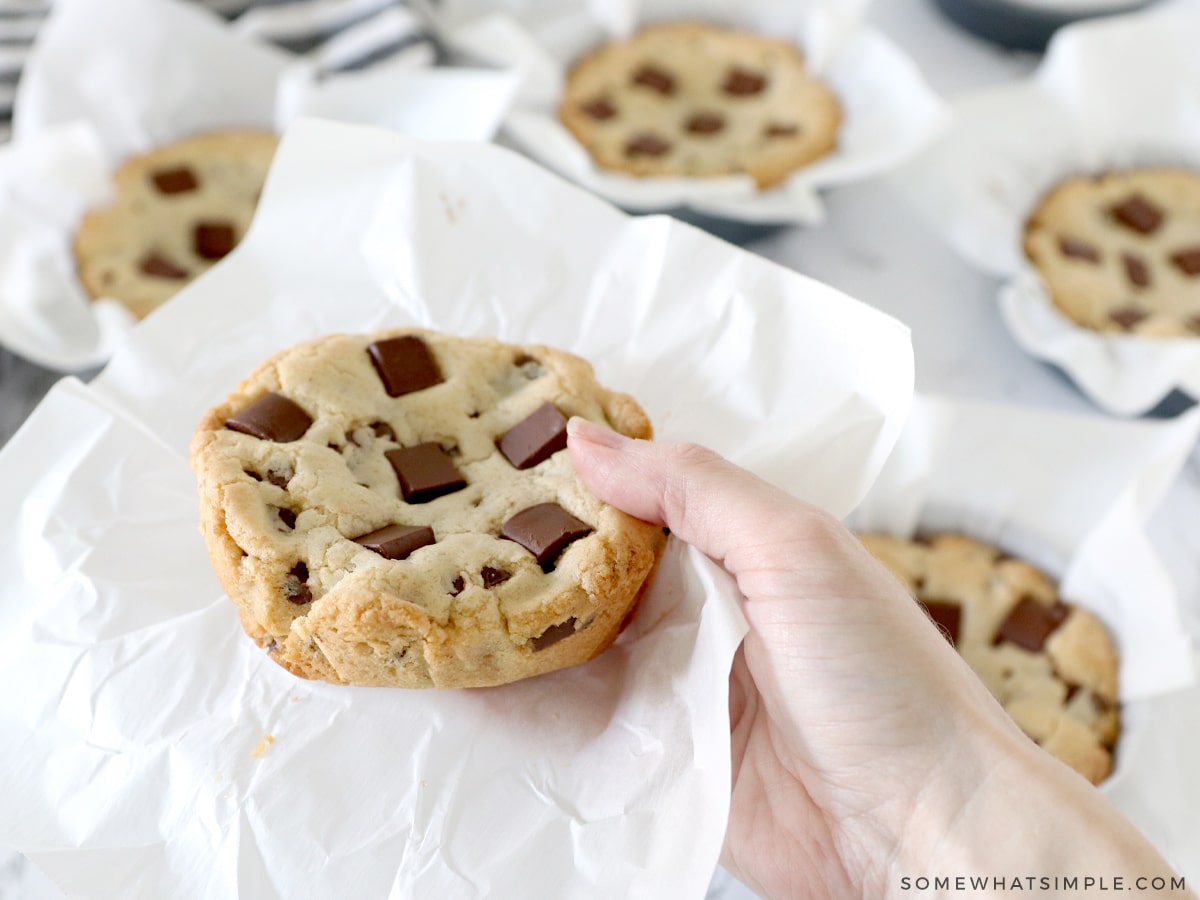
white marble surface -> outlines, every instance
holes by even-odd
[[[829,283],[897,317],[912,327],[919,390],[966,398],[1023,403],[1044,408],[1094,412],[1085,399],[1060,375],[1024,355],[1006,332],[993,300],[996,284],[961,261],[880,182],[841,189],[829,196],[829,221],[819,229],[782,231],[755,243],[752,248],[774,260]],[[1025,76],[1036,66],[1036,57],[997,50],[955,30],[941,19],[928,0],[877,0],[872,18],[919,62],[933,86],[947,96]],[[1200,521],[1200,454],[1195,454],[1152,525],[1153,536],[1182,590],[1190,632],[1200,638],[1200,531],[1191,524]],[[57,900],[62,896],[22,858],[0,850],[0,900]],[[11,364],[0,368],[0,409],[26,408],[30,398],[43,392],[51,381],[38,371]],[[751,896],[723,878],[712,896],[732,900]],[[7,435],[12,422],[0,420],[0,441]],[[1200,869],[1200,857],[1188,865],[1194,876]]]

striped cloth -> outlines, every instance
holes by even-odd
[[[284,49],[310,58],[321,72],[345,71],[365,68],[385,60],[420,66],[433,64],[436,55],[430,33],[423,19],[401,0],[189,0],[229,20],[236,32],[268,41]],[[13,103],[18,79],[38,29],[52,5],[52,0],[0,0],[0,142],[9,140]]]

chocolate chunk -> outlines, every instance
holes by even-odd
[[[513,466],[520,470],[528,469],[544,461],[567,446],[566,418],[552,403],[544,403],[535,411],[503,435],[497,442],[498,448]]]
[[[1148,287],[1151,283],[1151,274],[1148,266],[1140,256],[1132,253],[1124,253],[1122,258],[1128,280],[1134,287]]]
[[[253,471],[248,469],[244,469],[243,472],[253,480],[260,483],[263,479],[261,475]]]
[[[191,169],[185,166],[181,166],[176,168],[160,170],[152,174],[152,179],[158,191],[164,194],[173,194],[187,192],[194,190],[198,187],[198,183]]]
[[[449,592],[451,596],[458,596],[464,590],[465,586],[464,578],[460,575],[455,577],[452,583],[451,591]]]
[[[1058,241],[1060,251],[1065,257],[1078,259],[1093,263],[1100,263],[1100,253],[1093,245],[1078,239],[1067,236],[1060,236]]]
[[[560,623],[551,626],[539,635],[529,640],[529,646],[534,652],[543,650],[576,633],[576,618],[573,616]]]
[[[766,77],[754,71],[735,66],[730,69],[722,86],[722,90],[727,94],[733,96],[748,96],[760,93],[765,89],[767,82]]]
[[[632,78],[632,83],[655,91],[665,96],[671,96],[675,90],[675,82],[673,77],[669,72],[650,64],[644,64],[635,71]]]
[[[287,443],[301,438],[314,421],[303,409],[289,399],[277,393],[269,392],[226,420],[225,427],[235,431],[273,442]]]
[[[139,265],[140,271],[145,274],[154,277],[177,280],[188,278],[188,271],[174,264],[163,256],[155,252],[151,253],[142,259]]]
[[[421,338],[409,335],[373,343],[366,348],[389,397],[396,397],[431,387],[444,381],[440,370],[428,346]]]
[[[305,563],[299,562],[293,567],[285,578],[283,587],[285,598],[290,602],[297,605],[305,605],[312,601],[312,593],[308,583],[309,573]]]
[[[1032,652],[1038,652],[1042,650],[1049,635],[1062,624],[1069,614],[1069,607],[1060,601],[1051,606],[1047,606],[1026,595],[1016,605],[999,627],[995,641],[997,644],[1003,641],[1010,642]]]
[[[277,513],[280,520],[289,531],[294,530],[297,518],[297,513],[291,509],[283,508],[278,508]]]
[[[435,543],[434,531],[428,526],[412,526],[391,524],[354,539],[355,542],[389,560],[404,560],[417,549]]]
[[[800,132],[799,126],[793,124],[773,122],[767,125],[764,130],[765,136],[769,138],[788,137],[797,136]]]
[[[1172,263],[1184,274],[1190,277],[1200,275],[1200,247],[1191,247],[1173,254],[1170,258]]]
[[[725,127],[725,120],[723,116],[717,113],[701,112],[693,115],[686,121],[685,128],[690,133],[700,135],[708,135],[720,132]]]
[[[1150,234],[1157,230],[1164,217],[1161,210],[1140,193],[1135,193],[1110,209],[1112,216],[1121,224],[1144,235]]]
[[[467,483],[439,444],[435,442],[427,442],[415,446],[390,450],[385,453],[398,478],[405,501],[412,504],[424,503],[446,494],[461,490]]]
[[[484,587],[489,589],[503,583],[511,578],[511,573],[504,570],[485,565],[481,570],[480,574]]]
[[[204,259],[213,260],[219,260],[231,252],[236,243],[235,231],[232,225],[226,222],[201,222],[196,224],[193,235],[193,243],[196,254]]]
[[[1148,314],[1138,309],[1131,307],[1125,307],[1113,311],[1109,314],[1109,318],[1126,330],[1131,330],[1140,322],[1147,317]]]
[[[518,512],[505,522],[501,531],[501,537],[516,542],[532,553],[544,571],[549,573],[554,567],[555,561],[568,544],[591,533],[593,529],[555,503],[543,503]]]
[[[613,103],[606,97],[598,97],[582,105],[579,109],[587,116],[597,121],[606,121],[617,115],[617,109]]]
[[[672,147],[671,143],[652,133],[643,133],[635,136],[628,141],[625,146],[625,153],[628,158],[635,158],[641,156],[661,157],[669,153]]]
[[[959,638],[962,608],[958,603],[948,601],[930,600],[921,600],[920,603],[934,623],[940,628],[951,644],[957,647]]]

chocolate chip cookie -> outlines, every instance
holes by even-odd
[[[1025,226],[1024,251],[1042,275],[1054,303],[1078,325],[1101,332],[1136,334],[1151,337],[1200,337],[1200,174],[1182,169],[1149,168],[1069,178],[1047,194]]]
[[[1060,598],[1053,582],[1042,571],[995,548],[957,534],[941,534],[926,540],[906,540],[877,535],[862,536],[863,543],[910,589],[931,618],[1027,735],[1094,783],[1104,780],[1111,771],[1113,750],[1119,731],[1116,651],[1103,625],[1089,612]]]
[[[127,160],[114,174],[114,197],[110,204],[85,214],[75,236],[74,253],[79,279],[92,299],[111,298],[120,301],[141,319],[231,251],[248,229],[278,141],[275,135],[263,132],[232,131],[202,134],[164,146]]]
[[[583,662],[609,646],[646,587],[665,543],[664,532],[602,503],[583,486],[565,452],[567,418],[580,415],[633,437],[650,438],[651,425],[634,399],[599,386],[587,361],[555,349],[402,329],[362,336],[333,335],[285,350],[256,369],[229,398],[206,414],[195,433],[190,454],[200,489],[202,526],[214,566],[247,631],[280,664],[297,675],[343,684],[413,687],[494,686]]]
[[[587,54],[570,70],[559,112],[560,118],[600,167],[640,176],[708,177],[747,172],[762,189],[780,183],[793,172],[835,149],[841,117],[840,106],[832,91],[807,71],[801,52],[786,41],[705,23],[678,22],[647,26],[627,40],[613,41]]]

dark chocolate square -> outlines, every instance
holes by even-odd
[[[443,495],[457,491],[465,487],[467,483],[440,445],[434,442],[427,442],[415,446],[387,451],[385,455],[396,472],[405,502],[413,504],[425,503]]]
[[[935,624],[940,628],[951,644],[957,647],[959,638],[962,610],[961,605],[952,601],[932,600],[920,600],[920,604]]]
[[[498,448],[513,466],[520,470],[528,469],[546,460],[555,453],[567,447],[567,418],[551,403],[545,403],[508,431],[497,442]]]
[[[537,636],[530,639],[529,646],[534,652],[543,650],[575,634],[577,621],[576,617],[572,616],[564,621],[551,626]]]
[[[269,392],[226,420],[225,427],[235,431],[273,442],[287,443],[302,437],[314,421],[299,405],[277,393]]]
[[[192,170],[186,166],[180,166],[175,168],[158,170],[152,174],[152,179],[158,191],[164,194],[172,194],[189,192],[198,188],[198,182]]]
[[[1024,596],[999,626],[995,642],[1008,641],[1032,652],[1038,652],[1042,650],[1049,635],[1060,626],[1069,614],[1069,607],[1060,601],[1049,607],[1028,596]]]
[[[209,221],[196,223],[194,230],[194,249],[197,255],[207,260],[218,260],[230,253],[236,244],[236,236],[233,226],[226,222]]]
[[[355,542],[390,560],[404,560],[417,549],[435,543],[434,531],[428,526],[414,526],[391,524],[354,539]]]
[[[427,344],[419,337],[409,335],[372,343],[366,349],[389,396],[396,397],[431,387],[444,381],[439,368]]]
[[[545,573],[552,570],[559,555],[569,544],[592,533],[593,529],[555,503],[543,503],[518,512],[505,522],[501,531],[501,537],[516,542],[531,552]]]

